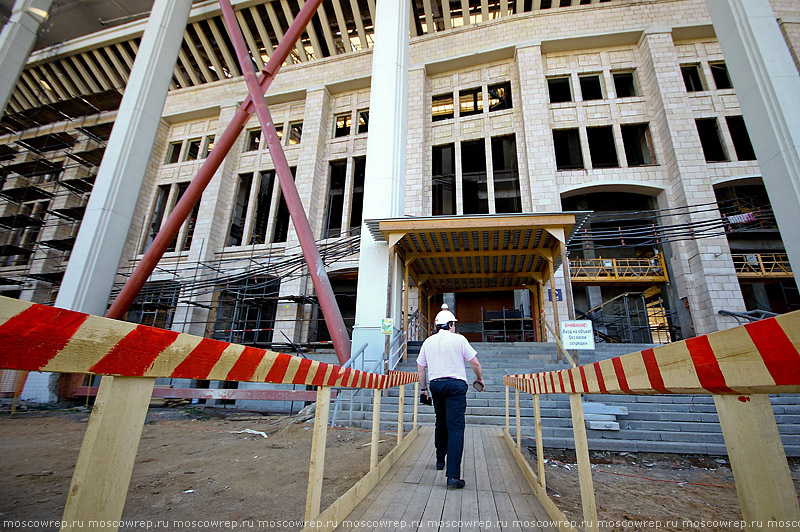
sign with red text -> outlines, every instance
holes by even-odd
[[[564,349],[589,350],[595,349],[595,345],[593,331],[592,322],[588,320],[566,320],[561,322],[561,339]]]

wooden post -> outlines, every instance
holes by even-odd
[[[331,386],[319,386],[317,392],[317,397],[313,437],[312,442],[305,516],[306,522],[313,520],[320,514],[320,505],[324,471],[326,441],[328,420],[330,406]]]
[[[800,519],[800,512],[791,475],[768,394],[739,396],[714,394],[714,398],[731,464],[746,530],[750,531],[771,530],[795,530]],[[791,523],[784,526],[776,526],[775,521]]]
[[[560,323],[557,302],[557,294],[555,284],[554,270],[552,261],[548,262],[548,267],[551,295],[551,301],[554,314],[554,325],[555,330],[553,334],[560,339]],[[559,361],[561,360],[561,356],[559,354]]]
[[[598,524],[595,498],[591,473],[591,466],[589,458],[588,445],[583,412],[581,394],[570,394],[570,401],[576,456],[579,473],[579,479],[585,532],[598,532]]]
[[[62,532],[78,530],[83,527],[73,527],[72,523],[86,523],[90,520],[107,521],[120,521],[123,511],[137,450],[156,378],[120,377],[104,376],[101,381],[94,407],[89,421],[75,468],[62,519],[65,525],[61,528]]]
[[[405,385],[399,385],[398,411],[397,432],[397,443],[398,445],[402,442],[403,436],[404,399]]]
[[[372,431],[371,445],[370,466],[370,470],[374,469],[377,465],[378,461],[378,449],[380,420],[381,390],[377,389],[373,389],[373,408]]]
[[[539,283],[538,288],[539,314],[539,325],[542,343],[547,341],[547,332],[545,327],[543,323],[544,322],[545,304],[545,294],[544,283]]]
[[[505,385],[505,423],[506,431],[510,436],[510,393],[509,386]]]
[[[533,397],[533,401],[535,418],[535,426],[536,448],[539,482],[543,490],[546,489],[544,460],[543,451],[543,442],[541,418],[540,407],[540,395],[536,393]]]
[[[516,423],[516,438],[517,448],[521,451],[521,423],[520,402],[520,398],[519,389],[515,389],[515,401]]]
[[[407,361],[408,349],[408,343],[411,339],[408,330],[408,310],[409,288],[409,263],[404,263],[404,285],[403,308],[403,330],[406,336],[406,342],[403,351],[403,361]]]
[[[414,403],[413,412],[413,425],[412,430],[417,428],[418,422],[418,408],[419,400],[418,400],[420,393],[419,386],[420,386],[419,382],[414,382],[414,394],[413,405]]]

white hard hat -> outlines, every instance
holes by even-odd
[[[435,323],[437,326],[444,325],[448,324],[450,322],[454,322],[458,321],[452,312],[448,310],[441,310],[437,315],[435,319]]]

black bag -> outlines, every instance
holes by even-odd
[[[429,395],[425,393],[420,393],[419,400],[421,404],[429,406],[432,406],[432,401],[430,395]]]

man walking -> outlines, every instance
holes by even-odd
[[[465,365],[467,361],[474,371],[479,388],[483,388],[482,368],[477,358],[477,353],[464,336],[455,333],[456,317],[448,310],[446,303],[434,320],[439,332],[425,340],[421,347],[417,362],[418,371],[422,393],[428,394],[430,390],[436,417],[435,433],[436,463],[437,470],[444,470],[446,461],[447,488],[464,488],[465,482],[461,478],[461,463],[464,441],[467,382]],[[431,384],[427,387],[426,371]]]

